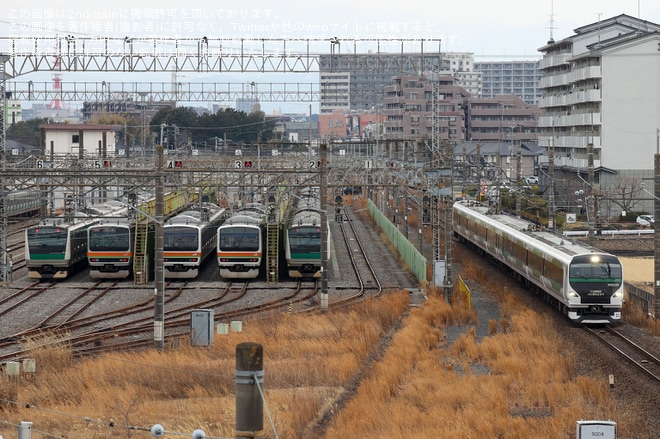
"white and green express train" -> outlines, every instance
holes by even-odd
[[[622,264],[615,255],[605,253],[586,244],[568,239],[547,230],[537,230],[534,224],[512,215],[489,213],[487,207],[458,201],[453,207],[453,231],[462,241],[470,243],[508,267],[519,277],[534,285],[573,322],[588,324],[616,323],[620,321],[624,295]]]

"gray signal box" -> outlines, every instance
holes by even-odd
[[[214,311],[211,309],[199,309],[191,311],[191,346],[211,346],[213,342],[214,326]]]
[[[604,439],[617,439],[616,422],[611,421],[587,420],[583,420],[581,421],[577,421],[577,433],[576,438],[579,439],[595,438]]]

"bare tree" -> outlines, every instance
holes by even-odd
[[[633,211],[641,198],[642,186],[642,182],[640,178],[627,177],[623,177],[618,179],[615,185],[608,189],[607,193],[604,197],[621,208],[624,212]]]

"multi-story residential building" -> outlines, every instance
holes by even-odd
[[[384,112],[386,117],[384,137],[390,139],[432,138],[437,135],[437,140],[459,143],[468,140],[491,142],[513,141],[518,142],[535,142],[537,137],[536,126],[540,111],[537,106],[526,103],[516,96],[509,95],[486,99],[474,97],[458,84],[455,77],[431,74],[427,76],[411,76],[394,77],[391,85],[385,87]]]
[[[594,182],[598,187],[598,196],[593,201],[604,218],[613,217],[625,211],[653,211],[654,198],[642,188],[646,179],[649,186],[653,184],[653,156],[657,151],[660,110],[660,66],[658,62],[660,39],[660,25],[623,14],[577,28],[575,34],[558,41],[551,40],[539,49],[544,55],[541,63],[543,96],[539,105],[543,111],[538,123],[542,131],[538,144],[554,152],[554,178],[563,180],[560,186],[565,192],[562,202],[569,204],[577,189],[591,190],[585,184],[586,172],[591,149],[595,169]],[[541,167],[549,168],[547,157]]]
[[[539,84],[542,74],[539,61],[508,61],[474,62],[474,71],[481,73],[481,93],[477,95],[484,98],[491,98],[500,95],[513,95],[517,96],[527,103],[536,105],[541,97],[542,93]]]
[[[457,79],[469,92],[478,93],[480,85],[479,73],[473,70],[473,54],[456,52],[438,53],[398,53],[340,54],[320,55],[319,60],[320,70],[319,74],[320,84],[320,114],[331,113],[335,111],[362,111],[377,110],[382,103],[384,86],[391,84],[392,77],[406,75],[418,75],[424,72],[431,71],[455,74]]]
[[[574,35],[558,41],[552,40],[539,49],[544,54],[540,66],[543,72],[541,83],[543,95],[539,105],[543,112],[539,120],[543,133],[539,138],[539,145],[554,148],[555,156],[573,159],[586,159],[587,144],[593,144],[595,152],[595,158],[603,166],[614,169],[652,169],[652,154],[656,151],[658,122],[660,118],[660,66],[657,62],[660,37],[660,25],[625,15],[615,17],[577,28]]]
[[[394,77],[391,85],[385,87],[384,112],[386,118],[384,122],[384,138],[389,139],[404,139],[433,138],[436,132],[439,137],[435,140],[444,140],[458,142],[466,140],[465,125],[466,112],[465,107],[469,94],[466,90],[456,84],[455,79],[451,76],[442,76],[431,74],[432,79],[428,80],[423,76],[412,75]]]
[[[506,141],[525,142],[536,141],[538,135],[537,130],[538,119],[541,112],[537,106],[526,103],[516,95],[500,95],[490,98],[471,98],[468,107],[468,113],[467,130],[469,139],[475,141]]]

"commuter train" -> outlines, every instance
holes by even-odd
[[[134,219],[129,217],[118,217],[104,220],[88,229],[88,249],[87,254],[90,277],[97,279],[126,279],[132,273],[134,252],[136,223]],[[151,226],[148,230],[147,243],[147,253],[153,257],[154,231]]]
[[[252,279],[259,276],[262,259],[265,249],[265,227],[267,214],[264,206],[258,203],[253,203],[237,211],[218,229],[217,241],[217,255],[220,277],[227,279]]]
[[[167,221],[164,226],[163,265],[165,278],[192,279],[198,276],[200,266],[209,255],[215,252],[218,227],[225,221],[225,209],[210,203],[204,203],[197,208],[184,211]]]
[[[33,189],[24,189],[20,190],[10,190],[6,191],[5,202],[5,212],[8,217],[25,217],[37,215],[41,207],[41,198],[38,191]]]
[[[149,195],[140,196],[135,195],[132,200],[138,207],[129,207],[124,203],[116,201],[110,201],[92,206],[85,211],[89,214],[103,217],[99,223],[89,229],[88,239],[88,260],[90,277],[100,279],[123,279],[129,277],[134,269],[145,270],[149,274],[153,274],[155,248],[154,249],[155,230],[152,224],[147,224],[144,214],[141,219],[135,217],[140,215],[135,212],[149,213],[155,216],[155,198]],[[170,192],[165,195],[164,213],[169,215],[183,207],[187,198],[183,192]],[[144,261],[134,261],[141,254],[149,258]],[[138,224],[141,228],[136,230]]]
[[[29,278],[40,279],[65,279],[78,268],[82,268],[87,263],[87,229],[98,221],[83,214],[78,214],[59,217],[45,218],[37,225],[25,230],[25,258]]]
[[[128,277],[131,270],[135,225],[125,204],[117,201],[107,201],[107,202],[94,205],[84,211],[88,214],[100,217],[99,222],[88,229],[87,255],[90,277],[101,279],[120,279]]]
[[[606,253],[580,242],[575,242],[546,230],[536,230],[535,224],[507,214],[491,214],[487,207],[457,201],[453,207],[453,231],[460,240],[470,243],[500,262],[545,294],[550,301],[573,322],[588,324],[616,323],[620,321],[624,296],[622,264],[616,256]]]
[[[297,204],[292,213],[284,236],[285,258],[289,276],[293,278],[321,278],[321,210],[319,194],[313,191],[309,191],[297,198]]]

